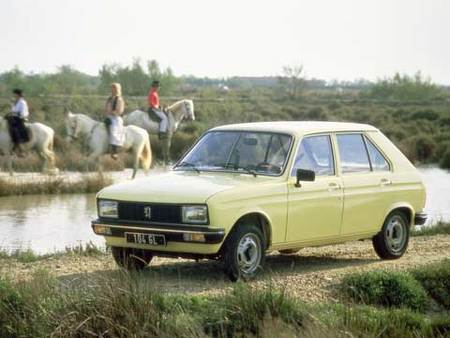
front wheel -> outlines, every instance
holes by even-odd
[[[234,229],[225,243],[223,255],[224,271],[231,281],[235,282],[241,278],[247,280],[255,277],[264,264],[266,244],[261,230],[256,225],[240,225],[235,229]]]
[[[394,211],[389,214],[385,221],[381,230],[372,240],[374,249],[379,257],[383,259],[398,259],[404,254],[407,248],[409,240],[409,226],[407,218],[403,212],[399,211]]]
[[[117,247],[111,247],[112,254],[114,259],[118,266],[130,271],[135,271],[144,269],[150,262],[153,257],[152,253],[146,250],[140,249],[129,248]]]

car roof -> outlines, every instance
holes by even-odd
[[[286,133],[294,135],[301,135],[311,133],[322,132],[345,131],[376,131],[377,128],[367,124],[340,122],[307,121],[276,121],[272,122],[263,122],[245,123],[225,125],[214,128],[210,130],[217,131],[237,130],[244,131],[256,131],[269,132]]]

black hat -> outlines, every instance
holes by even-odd
[[[160,81],[159,80],[155,80],[153,81],[151,86],[154,87],[159,87],[160,85]]]
[[[15,94],[21,97],[23,96],[23,91],[20,89],[17,88],[13,90],[13,94]]]

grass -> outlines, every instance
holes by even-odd
[[[0,178],[0,197],[3,196],[33,194],[51,194],[74,193],[94,193],[113,183],[112,179],[110,176],[102,174],[97,174],[95,175],[83,176],[80,180],[74,181],[68,181],[61,177],[53,177],[49,176],[45,178],[35,181],[31,181],[19,183],[9,180],[11,179]]]
[[[340,288],[341,295],[352,302],[380,306],[396,308],[407,308],[416,311],[424,311],[438,308],[450,310],[450,258],[441,262],[429,265],[423,266],[407,272],[395,272],[382,270],[356,273],[345,276],[341,283]]]
[[[51,258],[60,257],[66,255],[89,256],[96,256],[104,254],[105,250],[97,246],[91,242],[82,245],[82,244],[70,247],[66,247],[65,250],[52,253],[44,254],[38,254],[31,249],[19,249],[11,251],[5,250],[6,249],[0,250],[0,259],[12,259],[16,260],[21,263],[30,263]]]
[[[411,236],[428,236],[442,234],[450,234],[450,223],[446,222],[438,222],[437,224],[430,226],[422,226],[421,228],[412,230],[411,232]]]
[[[341,286],[341,292],[352,301],[359,303],[389,307],[404,307],[419,311],[425,310],[427,303],[427,295],[420,283],[413,278],[409,273],[401,272],[379,271],[366,272],[348,275],[343,280]]]
[[[438,304],[442,306],[448,310],[450,310],[450,258],[442,263],[438,264],[431,265],[424,268],[420,268],[412,270],[411,273],[414,277],[422,286],[427,292],[430,297]]]
[[[289,296],[285,290],[269,287],[265,289],[242,284],[236,285],[225,294],[213,296],[197,296],[181,294],[168,294],[155,290],[144,275],[126,273],[119,271],[103,277],[78,276],[76,282],[65,279],[58,280],[47,271],[41,270],[36,272],[32,280],[18,283],[5,279],[0,279],[0,337],[32,336],[37,337],[83,337],[87,336],[130,337],[307,337],[329,336],[338,337],[354,336],[359,337],[442,337],[450,331],[450,320],[442,314],[431,317],[406,309],[380,309],[364,305],[308,304]]]

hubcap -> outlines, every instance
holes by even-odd
[[[395,253],[401,252],[404,247],[406,241],[407,233],[406,225],[403,219],[399,216],[395,215],[390,219],[386,229],[385,237],[386,236],[387,243],[391,251]]]
[[[260,263],[261,257],[261,246],[258,237],[254,234],[249,233],[242,237],[238,245],[237,252],[237,259],[240,270],[245,273],[253,273],[258,267]]]

